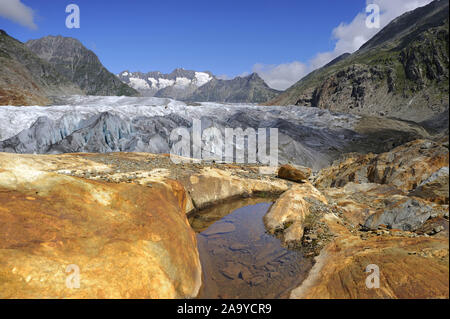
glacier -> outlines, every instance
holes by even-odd
[[[200,119],[203,130],[212,126],[216,127],[223,133],[226,128],[278,128],[279,162],[303,165],[318,169],[328,165],[342,154],[349,152],[382,152],[413,139],[425,137],[427,132],[417,124],[390,119],[394,124],[387,129],[369,118],[362,116],[336,113],[316,108],[296,106],[263,106],[251,104],[212,103],[208,102],[196,103],[186,103],[166,98],[144,97],[70,96],[58,98],[57,105],[17,107],[11,106],[0,106],[0,152],[50,154],[76,152],[134,152],[169,153],[172,145],[170,138],[171,131],[179,127],[192,128],[193,119]]]

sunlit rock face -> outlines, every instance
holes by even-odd
[[[448,166],[449,154],[447,141],[416,140],[400,146],[388,152],[377,155],[372,154],[349,156],[331,166],[320,171],[315,180],[315,185],[347,212],[354,225],[361,224],[370,229],[375,229],[382,225],[389,228],[414,231],[420,227],[431,217],[442,216],[448,208]]]
[[[132,153],[39,155],[0,153],[0,272],[4,280],[0,286],[0,298],[192,298],[198,295],[201,284],[201,267],[195,234],[188,222],[187,213],[233,198],[260,194],[278,194],[289,189],[288,183],[273,176],[259,176],[254,166],[225,165],[215,168],[196,164],[174,164],[167,155],[156,155],[145,153]],[[74,267],[80,272],[79,289],[71,286]]]
[[[318,188],[335,187],[341,187],[350,182],[361,183],[367,183],[390,184],[405,192],[411,191],[420,185],[423,187],[435,180],[444,180],[446,173],[448,177],[448,164],[449,158],[448,145],[448,141],[416,140],[398,147],[389,152],[384,153],[377,155],[374,154],[350,156],[321,171],[318,175],[315,184]],[[431,178],[432,174],[439,171],[435,177]]]
[[[198,105],[191,105],[169,99],[121,97],[91,97],[73,96],[59,100],[59,105],[48,107],[37,107],[17,108],[5,106],[0,108],[0,152],[29,153],[106,152],[126,151],[131,152],[169,153],[175,143],[169,139],[172,131],[179,127],[185,127],[192,132],[194,119],[201,120],[201,131],[214,126],[225,136],[225,128],[253,128],[257,134],[259,128],[266,129],[269,136],[271,128],[278,129],[278,159],[280,163],[288,163],[302,165],[317,169],[327,166],[341,154],[347,152],[377,152],[386,151],[409,140],[428,136],[427,132],[416,124],[389,119],[380,119],[344,114],[336,114],[325,110],[303,107],[265,107],[241,104],[202,103]],[[224,154],[224,147],[214,141],[210,142],[203,141],[202,146],[203,150],[210,150],[219,154],[220,148]]]
[[[330,218],[326,220],[336,237],[318,256],[308,278],[297,288],[291,292],[291,298],[306,299],[368,299],[378,299],[445,298],[449,298],[448,238],[401,237],[394,235],[375,236],[365,239],[353,234],[340,224],[338,219]],[[378,288],[369,289],[366,284],[370,273],[365,271],[369,265],[376,265],[380,272],[380,284]]]
[[[448,194],[445,178],[448,173],[448,141],[434,142],[427,140],[416,140],[379,155],[363,155],[349,154],[329,167],[322,170],[308,181],[297,182],[277,200],[264,218],[268,231],[276,235],[288,246],[302,247],[315,256],[315,264],[302,284],[291,292],[291,298],[448,298],[448,204],[444,201]],[[367,266],[375,267],[381,272],[379,289],[368,289],[367,280],[370,273],[366,271]]]
[[[312,206],[320,204],[325,205],[327,204],[325,197],[315,188],[309,183],[299,185],[295,185],[281,196],[271,208],[264,218],[265,226],[271,234],[279,233],[283,243],[289,245],[292,243],[301,241],[304,233],[305,220],[310,213]]]
[[[4,274],[5,284],[0,285],[0,296],[7,298],[185,298],[197,296],[201,282],[201,268],[194,233],[187,221],[187,214],[232,198],[281,194],[264,218],[267,230],[280,239],[284,246],[306,249],[307,256],[316,256],[316,262],[303,283],[290,294],[294,298],[423,298],[448,297],[448,206],[438,203],[439,194],[427,193],[427,200],[391,183],[363,183],[349,182],[341,187],[313,187],[316,175],[298,183],[277,178],[277,172],[261,176],[256,165],[205,163],[173,163],[168,155],[156,155],[145,153],[108,153],[37,155],[0,153],[0,273]],[[382,270],[381,289],[367,290],[365,266],[375,264]],[[66,285],[74,265],[80,269],[80,288],[73,289]],[[419,185],[435,182],[445,169],[439,169]],[[401,147],[379,156],[406,154]],[[401,174],[397,180],[409,183],[408,174]],[[407,144],[412,149],[423,140]]]
[[[449,43],[449,1],[432,1],[427,5],[421,6],[398,17],[390,22],[357,50],[351,54],[343,54],[309,75],[304,77],[268,104],[275,105],[303,105],[356,114],[376,115],[399,118],[419,122],[439,117],[448,117],[449,101],[448,97],[449,61],[448,49]]]
[[[2,281],[0,288],[0,298],[190,298],[196,296],[201,284],[201,268],[194,234],[185,215],[187,198],[182,185],[174,181],[160,182],[154,181],[151,186],[134,183],[116,183],[67,175],[67,169],[103,172],[110,170],[107,165],[97,163],[81,157],[58,157],[0,154],[0,270]],[[75,268],[79,275],[78,287],[74,275]]]

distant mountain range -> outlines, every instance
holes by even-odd
[[[395,117],[415,121],[423,121],[448,110],[449,100],[449,0],[440,0],[406,13],[394,20],[381,30],[355,53],[342,55],[322,68],[312,72],[267,104],[272,105],[299,105],[323,108],[338,112]]]
[[[124,71],[118,74],[117,77],[122,81],[140,92],[144,96],[150,96],[172,98],[180,100],[185,99],[193,93],[196,89],[214,79],[214,76],[209,72],[199,72],[178,68],[169,74],[164,74],[158,71],[150,72],[147,73]]]
[[[245,77],[237,77],[231,80],[220,80],[208,71],[192,71],[179,68],[167,75],[157,71],[148,73],[124,71],[116,75],[112,74],[102,65],[97,56],[76,39],[57,36],[50,36],[22,43],[7,35],[6,31],[0,31],[0,104],[23,105],[37,104],[42,105],[52,103],[57,96],[79,94],[85,95],[150,96],[176,99],[191,102],[215,102],[256,103],[270,105],[298,105],[322,108],[337,112],[393,117],[420,122],[439,118],[439,114],[448,114],[449,94],[449,0],[436,0],[425,6],[406,13],[391,22],[353,54],[343,54],[319,69],[312,72],[284,92],[280,92],[269,87],[260,76],[255,73]]]
[[[85,47],[81,42],[74,38],[58,36],[48,36],[23,43],[9,36],[5,31],[0,30],[0,105],[46,105],[54,103],[58,96],[71,95],[128,96],[150,96],[188,101],[238,102],[243,103],[263,103],[277,96],[280,92],[272,89],[255,73],[247,77],[238,77],[232,80],[219,80],[210,71],[201,72],[185,70],[180,68],[169,74],[158,72],[145,73],[125,71],[115,75],[108,71],[101,63],[95,53]]]
[[[274,98],[282,92],[270,88],[258,74],[252,73],[251,75],[244,77],[237,77],[231,80],[221,80],[215,78],[197,89],[187,100],[194,101],[223,102],[236,103],[240,103],[244,102],[249,103],[263,103]]]
[[[271,88],[255,73],[245,77],[237,77],[231,80],[225,80],[217,79],[210,71],[200,72],[178,68],[169,74],[164,74],[157,71],[148,73],[124,71],[117,75],[122,81],[137,90],[144,96],[163,97],[186,101],[201,102],[219,102],[242,103],[264,103],[282,93]]]

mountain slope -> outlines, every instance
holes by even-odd
[[[268,104],[273,105],[303,105],[328,109],[333,111],[372,115],[388,116],[417,121],[423,121],[448,109],[449,59],[449,0],[440,0],[402,15],[390,23],[357,51],[323,67],[309,74]]]
[[[122,82],[113,74],[108,71],[101,63],[98,58],[94,53],[83,46],[81,42],[73,38],[58,36],[48,36],[40,39],[27,41],[26,46],[37,55],[51,64],[63,75],[75,83],[88,95],[117,95],[136,96],[140,94],[137,91]]]
[[[205,84],[215,77],[209,72],[198,72],[179,68],[168,74],[164,74],[160,72],[149,72],[147,73],[123,71],[117,75],[121,81],[127,84],[137,90],[144,96],[152,96],[177,99],[182,100],[189,96],[199,87]]]
[[[51,100],[50,96],[57,95],[82,94],[82,91],[68,79],[62,75],[50,64],[33,53],[21,42],[11,37],[4,31],[0,29],[0,105],[42,105],[49,104]]]
[[[260,76],[254,73],[246,77],[237,77],[231,80],[226,80],[214,79],[197,89],[187,100],[201,102],[219,102],[242,103],[263,103],[277,96],[280,92],[269,87]]]

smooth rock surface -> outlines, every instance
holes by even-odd
[[[0,153],[0,298],[184,298],[195,297],[201,285],[201,268],[194,234],[186,218],[186,194],[183,187],[177,182],[153,183],[152,188],[133,183],[115,183],[76,177],[56,172],[62,168],[78,167],[87,170],[105,171],[109,167],[79,157],[65,156],[58,157],[46,156],[16,155]],[[66,287],[66,281],[70,274],[65,271],[69,265],[76,265],[80,271],[80,289]]]
[[[316,258],[316,263],[311,270],[307,279],[297,288],[292,291],[291,298],[308,299],[323,299],[392,298],[408,299],[413,298],[449,298],[449,261],[448,238],[440,238],[385,236],[376,236],[365,239],[349,231],[337,216],[329,215],[323,218],[335,236],[334,240],[328,244]],[[366,272],[368,265],[377,265],[380,272],[380,284],[379,289],[367,289],[366,280],[373,271]]]
[[[202,209],[213,204],[222,202],[229,199],[243,197],[247,197],[259,194],[279,194],[290,188],[285,181],[277,180],[272,180],[261,176],[260,179],[244,178],[237,176],[230,171],[206,167],[202,169],[200,173],[181,179],[182,183],[186,189],[193,202],[195,209]]]
[[[315,200],[327,205],[327,201],[323,195],[309,183],[306,183],[301,185],[295,185],[290,189],[281,195],[279,199],[274,204],[269,211],[264,217],[264,222],[269,232],[273,234],[279,233],[284,243],[288,244],[299,242],[303,236],[304,222],[310,212],[311,207],[318,204],[312,202]]]

